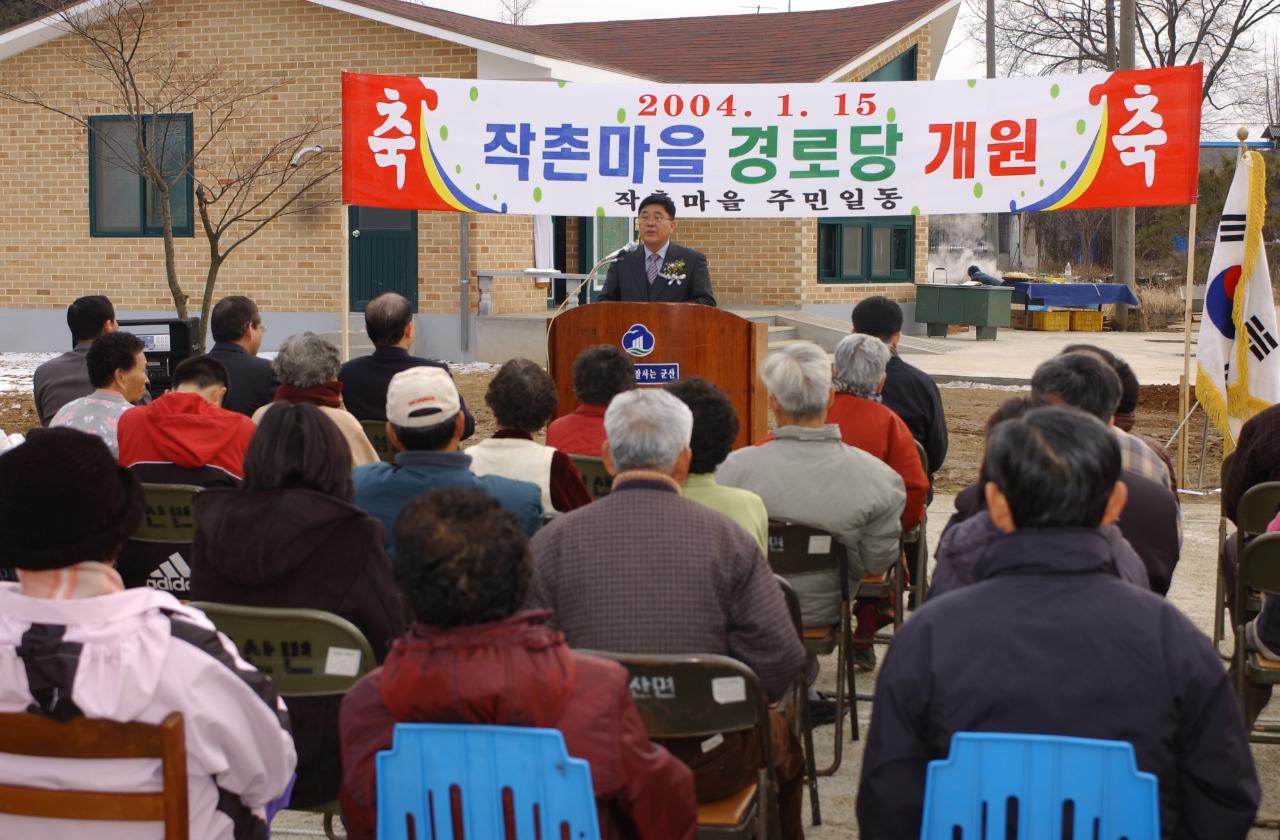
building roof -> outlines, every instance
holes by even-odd
[[[481,19],[399,0],[346,0],[343,5],[356,6],[439,28],[523,52],[612,70],[628,75],[669,83],[714,83],[815,82],[827,79],[852,61],[893,36],[917,27],[957,4],[959,0],[899,0],[839,9],[787,13],[731,15],[520,26]]]
[[[830,81],[870,58],[913,30],[936,20],[934,38],[947,39],[961,0],[898,0],[838,9],[787,13],[751,14],[521,26],[483,19],[402,0],[309,0],[318,5],[399,26],[515,59],[572,72],[572,66],[596,68],[613,74],[668,83],[774,83]],[[7,30],[0,30],[0,60],[65,34],[56,24],[57,13],[26,20],[25,10]],[[71,13],[101,11],[100,4],[91,0],[53,0],[71,7]],[[936,43],[934,66],[945,45]]]

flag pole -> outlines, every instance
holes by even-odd
[[[1196,220],[1198,203],[1189,204],[1189,230],[1187,240],[1188,255],[1184,297],[1184,367],[1180,385],[1180,416],[1186,420],[1190,410],[1191,358],[1190,354],[1195,260]],[[1189,425],[1185,425],[1179,439],[1177,470],[1177,483],[1179,487],[1186,487],[1186,481]]]

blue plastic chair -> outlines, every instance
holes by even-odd
[[[921,834],[921,840],[1004,840],[1008,838],[1055,840],[1071,837],[1104,840],[1159,840],[1158,782],[1153,774],[1137,771],[1132,746],[1126,742],[1039,735],[963,732],[953,735],[950,757],[929,762]],[[1009,822],[1016,828],[1005,832]]]
[[[600,840],[589,762],[569,757],[560,731],[553,729],[477,725],[404,723],[395,725],[392,748],[376,755],[377,840],[427,840],[453,837],[564,840]],[[455,833],[455,821],[461,821],[461,833]],[[509,824],[514,826],[514,835],[506,832]]]

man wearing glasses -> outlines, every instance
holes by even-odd
[[[224,298],[214,307],[210,317],[210,329],[215,343],[208,355],[216,359],[226,368],[229,378],[229,386],[222,404],[224,408],[250,416],[261,406],[273,401],[279,385],[270,361],[257,357],[266,329],[256,304],[249,298],[237,295]]]
[[[676,225],[674,203],[665,193],[647,196],[640,204],[637,225],[642,246],[625,253],[610,266],[603,291],[598,299],[604,301],[651,302],[689,302],[715,306],[705,254],[670,241]]]

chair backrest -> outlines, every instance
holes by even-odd
[[[929,762],[920,840],[946,840],[993,837],[1015,840],[1083,838],[1102,840],[1156,840],[1160,837],[1157,777],[1137,771],[1132,746],[1124,742],[1041,735],[961,732],[952,737],[950,757]]]
[[[192,510],[192,503],[195,496],[205,488],[195,485],[142,483],[145,506],[143,519],[132,536],[135,541],[146,543],[164,543],[189,544],[194,540],[195,522]]]
[[[613,479],[605,467],[602,458],[582,455],[571,455],[572,459],[580,475],[589,494],[593,500],[598,499],[610,493]]]
[[[927,477],[929,474],[929,465],[927,453],[923,445],[917,440],[913,439],[922,467]]]
[[[381,461],[394,464],[396,451],[391,444],[387,434],[385,421],[373,420],[361,420],[361,425],[364,432]]]
[[[1236,521],[1240,532],[1244,534],[1256,534],[1263,533],[1280,508],[1280,480],[1260,483],[1249,488],[1243,495],[1237,507]]]
[[[395,725],[391,749],[379,752],[375,758],[379,839],[430,840],[434,838],[486,838],[599,840],[600,834],[589,765],[585,760],[569,757],[561,733],[555,729],[453,724],[402,723]]]
[[[676,655],[643,655],[581,650],[581,653],[613,660],[623,665],[629,673],[629,688],[650,738],[666,739],[702,737],[756,728],[766,754],[771,754],[769,731],[768,702],[755,674],[748,666],[730,657],[710,654]],[[765,766],[772,767],[772,758],[767,757]]]
[[[771,519],[768,524],[769,532],[769,550],[766,558],[775,575],[790,575],[829,570],[834,567],[838,569],[842,588],[842,600],[849,600],[848,581],[847,552],[843,545],[829,532],[807,525],[788,521]]]
[[[321,610],[286,608],[254,607],[195,601],[192,606],[202,610],[221,632],[233,641],[244,659],[271,677],[282,697],[330,696],[343,694],[366,673],[376,667],[376,661],[368,641],[357,627],[342,617]]]
[[[1254,590],[1280,596],[1280,532],[1262,534],[1249,541],[1244,547],[1239,559],[1239,573],[1240,585],[1247,590]]]
[[[0,784],[0,813],[54,819],[163,822],[166,840],[185,840],[189,837],[187,771],[182,713],[173,712],[157,725],[79,717],[64,723],[30,713],[0,713],[0,753],[25,756],[83,760],[126,759],[160,759],[162,770],[162,791],[112,793],[90,790],[49,789]]]
[[[1235,449],[1223,456],[1220,468],[1219,485],[1221,488],[1225,488],[1229,476],[1234,464],[1235,454]],[[1220,517],[1225,518],[1225,494],[1219,494],[1220,508]]]
[[[782,591],[787,608],[793,624],[799,636],[803,639],[803,630],[802,615],[798,597],[790,583],[782,575],[775,574],[774,576]]]

